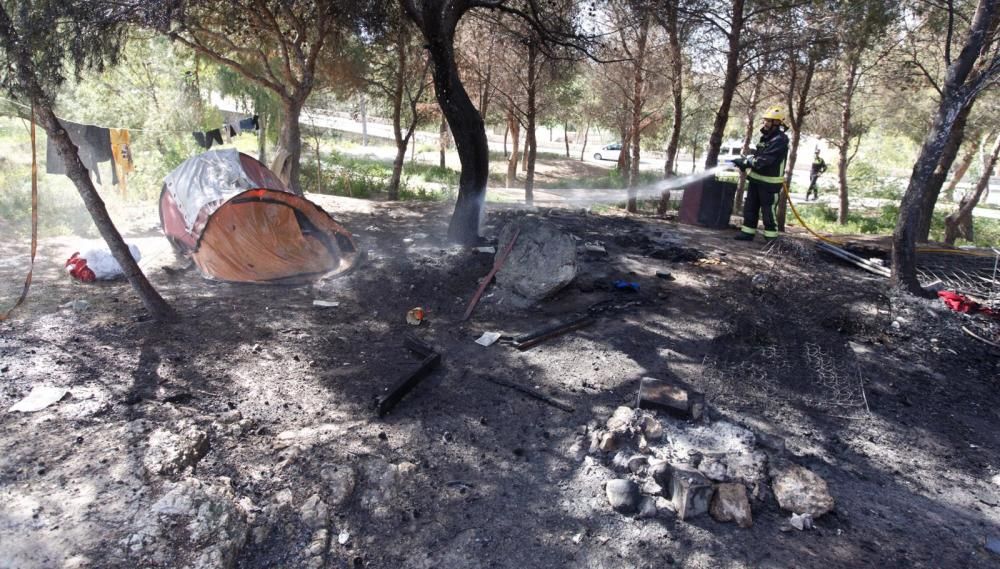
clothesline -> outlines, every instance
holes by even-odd
[[[152,129],[147,129],[124,127],[111,127],[103,126],[100,128],[106,128],[120,130],[128,130],[132,132],[154,132],[180,134],[187,134],[189,135],[194,131],[188,130]],[[14,105],[30,111],[31,107],[17,101],[4,97],[0,97],[0,100],[5,101]],[[57,116],[56,118],[61,121],[67,121],[86,126],[101,126],[73,121]]]

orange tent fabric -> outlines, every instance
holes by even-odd
[[[358,249],[350,233],[322,209],[305,198],[288,191],[276,176],[252,157],[224,150],[208,152],[184,162],[165,182],[160,201],[161,224],[165,234],[177,252],[191,257],[205,277],[224,281],[256,283],[303,282],[349,270],[358,261]],[[246,190],[245,185],[263,186]]]

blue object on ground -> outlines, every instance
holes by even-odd
[[[640,286],[638,283],[621,280],[616,280],[612,283],[616,289],[623,290],[630,290],[635,292],[639,292]]]

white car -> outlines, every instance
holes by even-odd
[[[742,142],[736,141],[727,141],[723,143],[718,156],[718,164],[722,165],[731,162],[742,155]]]
[[[618,161],[622,148],[622,143],[612,143],[600,148],[594,155],[594,159],[599,161],[604,160]]]

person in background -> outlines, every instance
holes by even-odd
[[[805,200],[809,201],[810,192],[814,195],[814,199],[818,201],[818,190],[817,181],[820,175],[826,171],[827,165],[820,155],[820,150],[818,146],[815,150],[814,159],[811,167],[810,178],[810,185],[807,190]]]
[[[743,214],[743,224],[734,239],[744,241],[752,241],[756,235],[759,216],[763,218],[765,242],[777,238],[776,210],[780,193],[783,187],[786,161],[790,141],[784,131],[788,129],[784,124],[785,114],[781,107],[775,106],[763,114],[763,125],[760,131],[762,135],[752,156],[746,157],[742,156],[733,161],[734,165],[747,173],[748,187]]]

